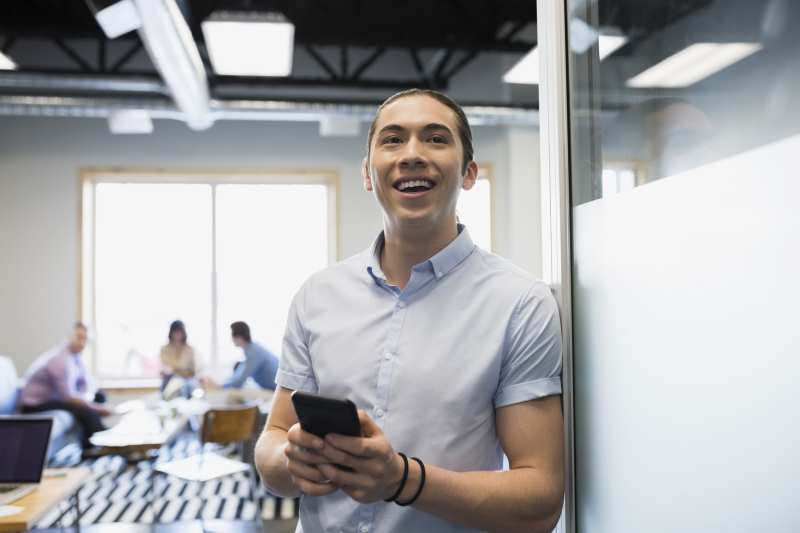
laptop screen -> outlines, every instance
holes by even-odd
[[[0,420],[0,477],[0,483],[16,482],[21,483],[40,483],[42,472],[46,459],[52,422],[50,418],[32,419],[9,418]]]

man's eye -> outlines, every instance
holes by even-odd
[[[440,136],[435,136],[431,138],[430,141],[436,143],[446,143],[446,139]]]
[[[383,141],[385,145],[386,144],[396,144],[401,142],[399,138],[395,137],[389,137]]]

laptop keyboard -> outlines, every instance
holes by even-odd
[[[0,494],[7,493],[17,489],[21,485],[0,485]]]

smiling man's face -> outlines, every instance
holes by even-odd
[[[451,109],[433,98],[419,95],[400,98],[382,109],[376,121],[375,134],[372,140],[365,184],[366,189],[374,192],[383,211],[387,231],[417,230],[431,236],[447,230],[450,223],[455,230],[455,212],[459,191],[471,189],[477,176],[477,165],[472,161],[463,172],[463,153],[457,130],[456,117]]]

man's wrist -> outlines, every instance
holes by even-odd
[[[398,496],[397,501],[402,502],[406,502],[414,497],[418,490],[421,482],[421,468],[417,462],[409,459],[409,469],[407,481],[400,495]]]
[[[395,451],[393,461],[393,468],[394,472],[392,480],[387,490],[387,494],[382,499],[387,499],[396,494],[402,483],[405,469],[404,462],[400,455]]]

